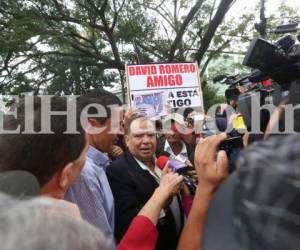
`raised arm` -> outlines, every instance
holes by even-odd
[[[162,177],[159,187],[157,187],[155,191],[151,197],[133,220],[128,229],[117,248],[119,250],[141,249],[146,250],[151,250],[155,249],[158,234],[156,226],[161,210],[165,207],[171,197],[172,198],[178,192],[183,181],[183,177],[177,174],[169,173]]]
[[[195,152],[195,167],[198,177],[198,185],[192,207],[186,223],[179,240],[178,250],[190,250],[201,249],[203,236],[205,219],[214,194],[217,189],[228,174],[228,160],[225,151],[221,151],[216,154],[217,146],[227,137],[226,134],[222,134],[209,137],[197,145]]]

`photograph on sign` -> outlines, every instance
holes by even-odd
[[[162,91],[158,91],[149,93],[149,91],[138,91],[140,92],[135,92],[131,94],[131,102],[133,107],[138,110],[139,114],[145,116],[151,117],[161,115],[159,114],[163,113],[165,107],[164,106],[167,102],[167,100],[166,93]]]

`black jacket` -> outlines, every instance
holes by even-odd
[[[129,152],[125,152],[122,156],[118,157],[107,169],[107,175],[113,194],[115,202],[115,236],[118,243],[124,235],[130,224],[133,219],[152,195],[154,191],[158,186],[157,182],[148,171],[143,170]],[[176,227],[174,218],[172,213],[169,209],[165,217],[159,220],[157,227],[159,235],[156,249],[167,250],[175,249],[178,241],[178,236],[176,232]]]

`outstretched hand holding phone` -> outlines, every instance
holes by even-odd
[[[228,159],[225,151],[222,150],[218,152],[217,151],[219,144],[227,138],[227,134],[223,133],[222,134],[211,136],[201,141],[197,146],[195,152],[195,167],[198,177],[198,185],[192,207],[185,226],[182,232],[177,249],[182,250],[180,249],[188,250],[201,249],[204,226],[205,219],[214,194],[217,189],[228,175]]]

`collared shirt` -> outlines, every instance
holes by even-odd
[[[179,156],[180,156],[186,160],[188,160],[188,155],[186,145],[183,141],[181,141],[182,145],[182,148],[180,153],[176,155],[175,154],[172,149],[167,140],[166,139],[164,147],[164,151],[168,152],[169,153],[174,157]]]
[[[170,208],[174,216],[175,221],[177,230],[178,233],[180,230],[180,210],[179,201],[178,201],[176,196],[175,196],[172,201],[170,205]],[[134,156],[134,158],[142,169],[149,172],[154,178],[158,184],[160,183],[161,175],[162,175],[162,171],[155,165],[154,170],[154,172],[149,169],[146,164],[145,164],[136,158]],[[164,210],[161,210],[159,218],[163,218],[166,215]]]
[[[87,152],[87,157],[86,162],[77,181],[72,185],[65,195],[65,199],[78,205],[83,219],[84,219],[98,228],[107,236],[113,238],[114,228],[114,202],[112,193],[105,171],[109,163],[109,159],[107,155],[99,151],[90,145]]]
[[[154,171],[154,172],[151,171],[146,164],[142,162],[136,158],[134,156],[134,158],[137,162],[140,167],[144,170],[150,173],[154,178],[159,185],[160,181],[160,180],[162,172],[155,164]]]

